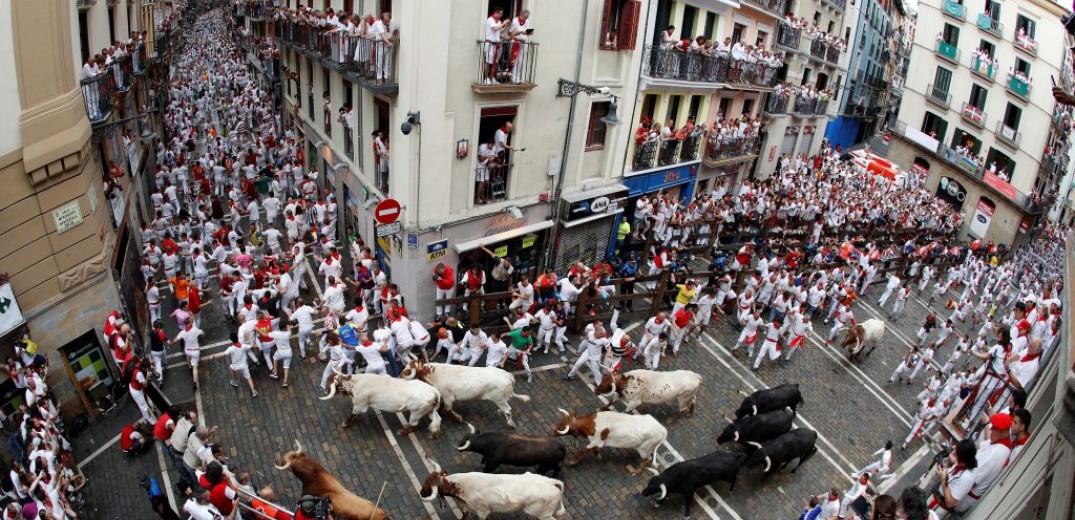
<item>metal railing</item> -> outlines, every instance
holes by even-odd
[[[699,158],[704,135],[700,130],[685,137],[680,146],[680,150],[678,160],[677,162],[691,161]]]
[[[652,168],[656,165],[660,141],[656,139],[650,139],[636,146],[633,162],[633,171],[638,171]]]
[[[787,0],[743,0],[748,4],[770,12],[780,18],[784,16],[787,11]]]
[[[826,115],[828,107],[829,100],[825,99],[818,99],[816,103],[815,111],[814,113],[818,115]]]
[[[735,137],[721,136],[718,134],[711,134],[707,140],[706,145],[705,158],[713,161],[753,155],[758,155],[761,143],[757,137]]]
[[[798,51],[801,43],[801,30],[782,23],[778,29],[777,39],[776,44],[792,50]]]
[[[972,71],[981,77],[991,82],[993,82],[995,78],[995,74],[998,67],[997,62],[988,63],[980,58],[979,56],[973,56],[971,63],[971,67]]]
[[[1013,147],[1018,148],[1021,135],[1016,129],[1008,126],[1002,121],[998,122],[995,134],[1001,141],[1007,143]]]
[[[819,39],[815,39],[811,41],[810,48],[810,55],[816,58],[821,59],[825,59],[826,55],[827,46],[823,40]]]
[[[1024,99],[1028,98],[1032,86],[1026,81],[1016,76],[1012,75],[1008,78],[1007,89],[1012,93]]]
[[[931,101],[942,105],[949,108],[952,95],[945,90],[939,88],[931,84],[927,88],[927,101]]]
[[[508,199],[508,184],[513,167],[513,164],[509,162],[508,164],[498,164],[486,166],[478,165],[479,171],[476,179],[480,179],[476,182],[475,191],[475,203],[480,204],[503,201]],[[484,168],[485,172],[480,171]]]
[[[978,14],[977,24],[980,29],[999,37],[1003,31],[1003,24],[989,15],[983,12]]]
[[[955,47],[955,46],[944,41],[937,41],[936,53],[947,60],[958,63],[961,50]]]
[[[146,58],[146,47],[143,43],[139,43],[131,54],[132,62],[132,70],[133,74],[138,75],[144,74],[146,70],[145,66]]]
[[[370,81],[377,85],[392,85],[398,83],[396,68],[396,50],[398,42],[389,43],[382,40],[376,40],[359,37],[351,60],[347,63],[346,70],[356,76]]]
[[[81,80],[80,85],[88,118],[92,124],[108,119],[112,108],[112,100],[115,90],[113,76],[109,71],[92,77]]]
[[[744,60],[733,60],[730,56],[724,55],[710,56],[695,52],[686,52],[656,45],[647,45],[643,59],[644,74],[653,78],[696,82],[717,83],[735,83],[771,87],[775,82],[778,69],[758,63],[750,63]]]
[[[1035,57],[1037,53],[1037,47],[1038,45],[1035,39],[1029,35],[1019,35],[1019,28],[1018,27],[1013,35],[1013,43],[1016,48],[1025,52]]]
[[[836,65],[839,61],[842,51],[837,47],[833,46],[829,46],[826,51],[825,60]]]
[[[985,125],[987,114],[985,114],[983,109],[968,102],[964,102],[961,110],[961,114],[965,120],[966,120],[977,126],[982,127]]]
[[[115,59],[110,66],[111,72],[117,93],[125,93],[131,89],[133,77],[133,67],[130,55],[125,55]]]
[[[796,114],[807,115],[811,115],[816,113],[816,108],[818,100],[817,98],[805,98],[801,96],[797,96],[794,105],[794,111]]]
[[[474,84],[493,86],[498,85],[534,85],[534,81],[538,54],[538,44],[530,42],[496,42],[478,41],[478,75]]]
[[[980,179],[983,177],[984,167],[980,166],[976,161],[947,146],[942,145],[940,152],[941,157],[951,164],[958,167],[965,172],[974,176]]]
[[[840,10],[845,10],[846,6],[846,0],[824,0],[828,3],[834,7]]]
[[[767,101],[764,107],[764,112],[772,115],[787,114],[788,112],[788,108],[791,97],[790,95],[779,95],[770,93]]]

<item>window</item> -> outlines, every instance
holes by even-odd
[[[952,71],[939,66],[938,66],[935,73],[934,88],[948,94],[950,88],[952,76]]]
[[[483,164],[478,162],[475,181],[475,202],[480,204],[485,202],[505,200],[508,195],[507,185],[512,167],[511,150],[505,150]],[[506,123],[513,122],[517,112],[517,107],[513,106],[486,108],[481,110],[478,139],[479,145],[479,151],[476,159],[480,161],[486,147],[493,151],[497,130],[502,128]],[[514,132],[508,136],[509,144],[514,141]]]
[[[116,32],[116,11],[115,7],[108,7],[108,17],[109,27],[110,43],[117,41]]]
[[[703,96],[699,95],[695,95],[691,97],[690,104],[688,111],[688,117],[697,120],[698,118],[699,112],[703,98]]]
[[[732,99],[733,98],[721,98],[718,105],[718,117],[723,119],[727,119],[729,114],[728,113]]]
[[[758,30],[757,35],[755,46],[761,48],[768,47],[767,41],[768,33]]]
[[[987,96],[988,90],[975,83],[972,87],[968,103],[976,107],[981,110],[984,110]]]
[[[716,13],[711,12],[707,12],[706,17],[704,29],[704,36],[708,39],[706,40],[711,40],[715,38],[715,28],[717,17]]]
[[[332,136],[332,122],[331,91],[331,83],[329,70],[326,68],[322,68],[322,86],[324,90],[322,98],[323,118],[324,128],[325,132],[328,136]]]
[[[752,114],[754,110],[755,99],[746,99],[743,103],[743,107],[741,113],[745,115],[746,114]]]
[[[977,155],[980,153],[982,144],[981,140],[962,129],[957,129],[953,137],[951,144],[952,148],[962,147],[968,149],[972,154]]]
[[[809,84],[811,78],[812,70],[813,69],[808,68],[804,68],[803,74],[802,77],[802,83],[800,84],[804,85]]]
[[[1025,33],[1028,37],[1033,38],[1035,37],[1036,22],[1022,15],[1017,15],[1016,20],[1016,30],[1017,34],[1021,31]]]
[[[986,0],[985,4],[985,8],[984,13],[989,17],[995,22],[999,21],[1001,12],[1001,4],[994,0]],[[996,27],[996,23],[992,24]]]
[[[851,30],[850,26],[845,28],[845,33],[844,40],[850,42],[851,40],[850,35],[851,37]]]
[[[987,54],[991,58],[995,58],[995,45],[985,40],[981,40],[979,45],[979,49]]]
[[[813,21],[815,26],[819,26],[821,23],[821,13],[816,11],[815,12],[813,17]]]
[[[631,50],[635,48],[640,8],[641,4],[638,0],[605,0],[605,4],[602,19],[602,31],[600,48],[608,50]]]
[[[828,28],[827,31],[830,35],[834,32],[835,28],[835,22],[830,20],[828,24]]]
[[[928,134],[935,139],[943,142],[945,136],[948,123],[944,118],[928,111],[925,114],[921,130],[924,133]]]
[[[1005,177],[1010,179],[1016,170],[1016,163],[1006,154],[994,148],[990,148],[986,158],[985,164],[987,169],[1000,176]]]
[[[85,63],[91,55],[89,49],[88,10],[78,9],[78,15],[79,35],[81,55],[82,55],[82,62]]]
[[[604,148],[607,130],[607,125],[600,120],[608,115],[611,107],[611,102],[607,101],[601,102],[594,102],[591,106],[588,128],[586,135],[585,150],[599,150]]]
[[[744,25],[736,23],[738,24],[734,24],[731,38],[733,42],[737,42],[741,41],[744,32],[746,28]]]
[[[946,43],[953,46],[958,46],[959,32],[959,28],[952,25],[946,23],[944,29],[942,33],[942,40]]]
[[[1021,117],[1021,109],[1013,104],[1008,103],[1005,112],[1003,121],[1004,125],[1014,130],[1018,130],[1019,124]]]
[[[673,130],[679,122],[676,119],[679,113],[682,99],[683,96],[679,95],[675,95],[670,97],[668,105],[668,109],[665,118],[672,121]]]
[[[1015,64],[1014,66],[1016,71],[1020,72],[1029,77],[1030,73],[1030,63],[1020,58],[1016,58]]]
[[[686,5],[683,10],[683,15],[681,23],[681,29],[680,33],[683,38],[688,38],[693,39],[696,35],[693,33],[697,16],[698,10],[695,6]]]
[[[656,95],[652,94],[646,94],[643,100],[642,109],[642,115],[652,121],[654,120],[656,104],[657,100]]]

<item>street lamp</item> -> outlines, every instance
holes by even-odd
[[[573,131],[577,97],[578,93],[585,93],[589,95],[603,95],[611,97],[611,104],[607,115],[598,120],[608,126],[618,126],[621,122],[617,117],[618,102],[618,96],[614,95],[609,87],[597,87],[583,84],[559,78],[557,97],[567,97],[571,98],[568,120],[568,125],[563,148],[559,173],[554,194],[553,210],[554,220],[559,221],[561,209],[563,183],[567,165],[569,149]],[[546,248],[545,268],[549,266],[550,259],[555,260],[559,238],[559,226],[554,226],[551,247]]]

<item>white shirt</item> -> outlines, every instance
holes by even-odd
[[[499,366],[506,354],[508,346],[502,341],[499,340],[487,343],[487,367]]]
[[[384,346],[378,342],[372,342],[368,345],[361,344],[355,347],[356,352],[361,355],[368,365],[369,369],[376,370],[380,369],[384,367],[384,361],[379,350]]]
[[[199,505],[193,497],[184,504],[183,509],[185,512],[189,514],[192,520],[222,520],[223,516],[219,512],[212,504]]]
[[[176,339],[181,339],[184,343],[184,350],[190,352],[196,352],[200,350],[198,338],[205,333],[202,330],[195,327],[182,330],[177,334]]]
[[[500,37],[501,22],[490,16],[486,22],[485,41],[490,42],[500,42],[501,38]]]
[[[229,359],[229,368],[232,370],[241,370],[248,367],[246,353],[251,349],[250,345],[237,346],[233,344],[226,349],[225,353]]]
[[[986,442],[979,446],[976,457],[978,466],[974,471],[974,485],[971,489],[971,493],[981,498],[997,480],[1008,460],[1011,450],[1003,444]]]
[[[658,323],[656,316],[648,320],[645,325],[645,329],[646,333],[654,337],[659,336],[659,333],[666,332],[671,325],[669,319],[665,319]]]
[[[291,318],[297,322],[300,329],[309,330],[314,328],[313,310],[309,305],[304,305],[294,310],[291,314]]]

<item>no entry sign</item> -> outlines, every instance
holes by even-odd
[[[401,205],[397,200],[389,198],[381,201],[375,206],[374,213],[374,217],[377,222],[381,224],[390,224],[398,220],[401,212]]]

